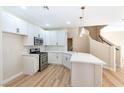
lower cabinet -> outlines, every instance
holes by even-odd
[[[28,55],[23,55],[23,73],[28,75],[32,75],[38,71],[39,69],[39,55],[36,55],[30,54]]]
[[[70,54],[63,54],[63,65],[69,69],[71,69],[71,64],[70,60],[71,56]]]
[[[68,68],[69,69],[71,69],[71,64],[70,60],[71,56],[70,54],[62,53],[53,52],[49,52],[48,55],[48,63],[51,64],[61,64]]]
[[[49,52],[48,55],[48,63],[53,64],[62,64],[62,53],[53,52]]]

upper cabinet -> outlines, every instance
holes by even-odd
[[[57,39],[58,43],[57,44],[61,46],[62,46],[66,45],[67,39],[67,32],[65,31],[57,31]]]
[[[50,31],[45,31],[45,45],[51,45],[64,46],[66,45],[67,36],[67,32],[62,30],[58,31],[54,30],[55,31],[52,30]]]
[[[30,23],[27,23],[27,37],[24,37],[24,45],[27,46],[34,46],[34,37],[44,38],[43,37],[43,29],[40,28],[40,27]]]
[[[6,12],[1,12],[1,16],[2,22],[1,21],[2,27],[2,31],[5,32],[13,33],[23,35],[27,35],[27,23],[23,20]]]
[[[65,30],[53,30],[45,31],[40,27],[36,25],[25,21],[7,12],[4,11],[0,12],[0,16],[1,22],[0,22],[2,29],[3,32],[7,32],[17,34],[26,36],[24,38],[24,45],[27,46],[34,46],[34,37],[44,38],[43,39],[43,45],[49,45],[62,46],[66,46],[67,44],[67,31]]]
[[[55,31],[45,31],[45,45],[56,45],[57,44],[56,33]]]

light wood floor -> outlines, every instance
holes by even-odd
[[[70,70],[64,67],[65,66],[55,65],[49,65],[48,68],[47,68],[41,72],[39,72],[32,76],[23,75],[12,81],[5,85],[5,86],[12,87],[69,87],[70,85]]]
[[[116,72],[111,71],[107,70],[104,69],[103,72],[103,87],[124,87],[124,67],[120,68],[117,68]]]
[[[69,69],[65,68],[64,66],[56,65],[49,65],[44,71],[36,73],[35,75],[31,76],[23,75],[19,77],[5,85],[5,86],[10,87],[70,87],[70,73]],[[104,69],[103,72],[103,87],[123,87],[124,85],[124,68],[120,69],[117,69],[117,72],[115,72],[109,71]]]

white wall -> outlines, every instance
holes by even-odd
[[[1,30],[1,17],[0,17],[0,86],[2,85],[2,82],[3,82],[3,60],[2,60],[2,30]],[[0,7],[0,11],[2,11],[2,8]],[[1,16],[1,15],[0,15]]]
[[[82,36],[84,37],[80,37],[80,33],[79,28],[69,28],[68,31],[68,38],[73,38],[73,51],[82,52],[89,53],[89,36],[87,35]]]
[[[111,32],[107,31],[109,32],[101,32],[101,34],[104,38],[108,40],[114,44],[118,46],[121,46],[121,50],[123,50],[121,52],[123,60],[124,58],[124,31],[117,31]]]
[[[104,61],[106,64],[107,65],[103,66],[111,70],[115,71],[116,70],[115,55],[115,47],[114,46],[110,46],[99,42],[90,38],[90,53],[94,55]]]
[[[15,34],[3,33],[3,69],[4,73],[3,77],[5,81],[6,80],[14,76],[15,75],[20,74],[18,73],[22,72],[22,62],[21,58],[22,58],[23,47],[22,36],[16,35]]]
[[[2,34],[1,25],[0,27],[0,86],[2,84],[3,76],[3,68],[1,67],[3,67],[2,54]]]

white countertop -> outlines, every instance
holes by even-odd
[[[43,52],[50,52],[61,53],[70,54],[71,56],[70,62],[74,62],[77,63],[75,62],[80,63],[88,63],[100,65],[104,65],[106,63],[104,62],[98,58],[92,55],[93,54],[86,53],[82,53],[67,51],[40,51]],[[35,55],[39,55],[37,54],[32,54],[24,53],[23,56],[28,56]]]
[[[49,52],[58,53],[62,53],[71,54],[71,56],[74,52],[75,53],[77,52],[67,51],[40,51],[43,52]]]
[[[36,56],[40,54],[33,54],[23,53],[22,56]]]
[[[84,63],[88,63],[100,65],[104,65],[106,63],[104,62],[98,58],[92,55],[93,54],[83,53],[75,53],[73,54],[72,55],[72,56],[70,60],[70,62]]]

